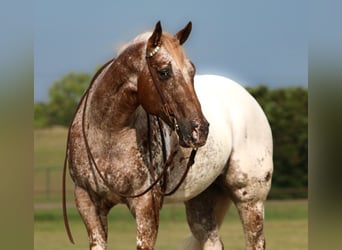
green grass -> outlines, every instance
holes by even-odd
[[[85,227],[73,204],[72,183],[69,177],[67,182],[68,195],[68,203],[72,207],[68,209],[70,224],[76,244],[72,245],[68,240],[64,228],[61,206],[61,182],[67,130],[59,127],[48,129],[36,130],[34,134],[35,171],[34,176],[35,211],[34,238],[35,250],[66,250],[89,249]],[[284,201],[267,201],[265,215],[266,219],[264,227],[267,249],[284,250],[301,250],[308,249],[308,241],[307,200],[286,200]],[[190,233],[186,221],[183,204],[177,205],[165,205],[162,210],[156,249],[161,250],[178,249],[181,243]],[[135,223],[126,206],[119,205],[112,210],[109,217],[109,237],[108,250],[115,249],[123,250],[128,249],[135,249]],[[235,207],[232,206],[221,229],[221,236],[225,245],[225,249],[244,250],[244,241],[242,229]]]
[[[63,127],[55,127],[47,129],[39,129],[34,131],[34,144],[35,164],[35,168],[52,168],[63,165],[65,150],[67,134],[67,129]]]
[[[285,250],[303,250],[308,248],[308,244],[307,235],[308,231],[307,212],[307,200],[297,200],[295,201],[268,201],[266,205],[265,222],[264,228],[268,249]],[[75,208],[69,208],[70,225],[76,242],[75,246],[69,243],[64,228],[61,209],[57,208],[50,209],[35,209],[35,250],[53,250],[62,249],[67,250],[84,249],[88,249],[88,242],[85,228],[82,221]],[[177,249],[181,243],[190,233],[186,221],[183,205],[179,204],[177,205],[165,205],[161,212],[160,226],[156,249],[162,250]],[[109,217],[109,238],[108,249],[135,249],[135,223],[127,208],[123,205],[119,205],[112,210]],[[240,223],[236,209],[232,206],[221,229],[221,236],[225,245],[225,249],[240,250],[244,250],[244,241],[241,223]]]

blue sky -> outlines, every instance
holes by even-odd
[[[173,33],[184,27],[190,19],[193,23],[193,29],[189,39],[185,45],[189,58],[196,64],[198,74],[208,73],[224,75],[244,85],[254,86],[262,83],[272,87],[280,87],[292,85],[307,86],[308,82],[307,69],[308,51],[307,32],[307,7],[305,1],[291,0],[227,1],[186,1],[182,0],[164,1],[130,1],[126,0],[120,1],[105,0],[99,1],[70,1],[62,0],[56,1],[36,0],[34,7],[34,74],[35,80],[34,101],[46,101],[48,97],[48,89],[53,82],[70,72],[87,72],[93,74],[96,67],[115,56],[117,47],[133,38],[140,33],[153,28],[157,21],[161,20],[163,29]]]

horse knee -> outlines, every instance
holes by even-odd
[[[271,186],[271,177],[272,173],[268,172],[263,175],[259,175],[255,176],[244,172],[237,171],[233,174],[227,174],[227,184],[233,199],[239,201],[244,202],[251,201],[266,200],[268,194]]]
[[[271,187],[271,182],[273,170],[273,165],[272,158],[268,154],[262,157],[248,156],[248,155],[244,157],[239,155],[231,158],[229,161],[226,175],[225,176],[225,182],[231,194],[233,199],[240,201],[265,200],[268,194]]]

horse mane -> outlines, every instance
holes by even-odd
[[[129,42],[124,44],[120,44],[117,49],[117,58],[124,50],[133,45],[135,45],[139,43],[145,42],[151,37],[152,33],[152,31],[147,31],[138,35],[130,41]],[[166,40],[168,44],[172,44],[167,40],[171,40],[172,35],[167,32],[163,32],[163,36],[169,38],[164,40]]]
[[[125,50],[129,47],[136,44],[147,41],[150,36],[152,35],[152,31],[147,31],[145,32],[140,34],[135,37],[135,38],[128,42],[124,44],[120,44],[117,49],[117,56],[119,55]]]

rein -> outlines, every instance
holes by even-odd
[[[71,125],[70,125],[67,136],[66,152],[65,155],[63,170],[62,185],[62,202],[63,216],[65,228],[67,232],[68,237],[70,241],[70,242],[74,244],[74,240],[73,239],[68,221],[67,211],[66,204],[66,172],[68,164],[69,152],[70,131],[70,129]],[[75,112],[73,116],[71,124],[74,120],[77,113],[86,96],[88,96],[89,92],[89,91],[93,85],[95,80],[98,76],[106,67],[107,66],[115,60],[111,58],[111,60],[104,64],[96,73],[93,77],[90,84],[81,98],[81,99],[78,104]]]
[[[175,155],[176,155],[177,151],[170,154],[167,160],[166,157],[166,150],[165,139],[162,131],[160,119],[157,117],[162,143],[163,158],[164,162],[163,170],[156,179],[152,176],[153,181],[148,188],[141,192],[136,194],[129,195],[122,193],[117,190],[112,189],[106,178],[101,173],[91,151],[86,134],[85,127],[85,115],[88,101],[89,91],[92,86],[92,83],[87,90],[85,94],[85,102],[83,107],[82,120],[82,133],[86,148],[89,162],[93,164],[97,173],[105,184],[111,191],[117,195],[122,198],[136,198],[142,196],[148,192],[164,177],[165,181],[167,171],[172,162]],[[174,117],[172,110],[167,103],[165,98],[156,82],[154,73],[151,69],[150,60],[149,60],[154,54],[151,56],[146,56],[148,67],[154,84],[163,102],[163,106],[166,110],[171,119],[174,123],[173,129],[177,128],[178,126]],[[194,160],[197,150],[198,149],[193,149],[186,167],[186,169],[179,182],[171,191],[166,193],[162,192],[162,196],[169,196],[175,193],[185,179],[190,167],[194,164]],[[152,175],[154,167],[152,156],[151,141],[150,133],[151,129],[149,115],[146,111],[147,116],[149,140],[149,159],[150,157],[149,171]],[[162,189],[166,190],[166,186]],[[158,49],[154,51],[157,53]],[[164,186],[166,183],[164,180]]]
[[[178,184],[170,191],[166,193],[166,181],[167,171],[172,163],[177,151],[172,152],[167,159],[166,152],[166,145],[161,123],[160,119],[157,116],[158,125],[161,137],[163,158],[164,163],[162,172],[155,179],[154,172],[154,166],[152,157],[151,138],[151,128],[149,115],[146,111],[147,118],[147,122],[149,145],[148,149],[149,153],[149,164],[148,169],[151,176],[152,182],[144,191],[136,194],[128,195],[112,188],[106,179],[100,171],[98,166],[93,156],[87,137],[85,129],[85,115],[88,102],[89,92],[93,85],[97,76],[115,59],[112,59],[101,67],[101,68],[94,76],[88,88],[87,88],[78,105],[72,120],[73,121],[83,102],[84,101],[82,117],[82,134],[86,149],[88,158],[90,165],[93,165],[96,171],[104,183],[110,191],[122,198],[136,198],[142,196],[153,189],[153,187],[161,181],[161,204],[164,196],[169,196],[175,193],[184,181],[190,168],[194,164],[194,160],[197,152],[197,148],[193,148],[187,163],[186,168]],[[146,54],[146,59],[149,71],[154,85],[162,102],[164,111],[169,117],[169,119],[174,123],[172,128],[174,131],[179,129],[176,119],[172,110],[168,104],[164,95],[156,82],[156,77],[155,73],[151,68],[151,59],[158,51],[160,47],[158,46],[151,52]],[[66,203],[66,171],[68,163],[70,134],[70,127],[69,129],[67,139],[66,153],[65,155],[63,172],[62,189],[63,217],[66,230],[70,241],[74,244],[74,242],[68,221]]]

